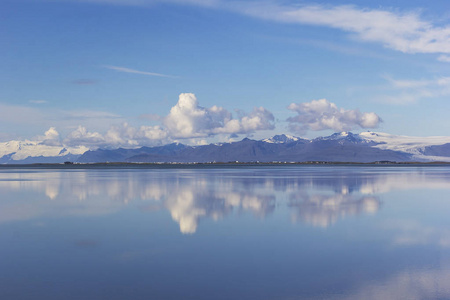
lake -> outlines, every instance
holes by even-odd
[[[340,166],[281,165],[276,166],[144,167],[41,168],[37,167],[0,167],[0,299],[290,299],[450,299],[450,166]]]

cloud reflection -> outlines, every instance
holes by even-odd
[[[212,190],[193,189],[185,187],[183,189],[172,193],[168,193],[165,203],[166,208],[170,211],[173,220],[179,223],[181,233],[195,233],[200,219],[204,217],[208,217],[217,220],[221,219],[235,210],[242,211],[249,211],[258,216],[263,217],[275,210],[275,205],[276,199],[274,195],[265,195],[234,191],[217,193]]]
[[[441,228],[423,224],[415,220],[391,220],[382,224],[381,228],[387,231],[390,231],[394,233],[393,241],[393,245],[398,246],[427,245],[436,245],[443,248],[450,248],[450,230],[446,227]]]
[[[346,194],[338,194],[329,196],[316,194],[311,196],[305,195],[292,195],[288,205],[293,209],[292,218],[293,222],[301,221],[313,226],[325,228],[333,224],[340,218],[357,215],[363,213],[375,213],[379,210],[381,203],[376,197],[363,197],[355,198],[354,196]]]
[[[406,299],[410,300],[429,299],[450,299],[450,271],[447,265],[447,268],[409,270],[400,272],[392,276],[379,281],[371,282],[358,288],[355,292],[343,297],[334,297],[330,299],[346,300],[361,299],[371,300],[392,299]]]
[[[327,227],[344,218],[362,214],[374,214],[381,208],[380,195],[394,189],[427,188],[450,188],[450,176],[440,176],[439,169],[433,170],[430,174],[416,171],[398,173],[392,169],[370,169],[377,171],[367,172],[367,168],[350,172],[346,169],[303,168],[269,169],[265,168],[245,169],[154,169],[132,170],[105,169],[77,170],[41,170],[23,171],[1,170],[0,175],[0,223],[43,217],[67,215],[99,215],[117,212],[127,205],[135,205],[139,210],[149,212],[166,208],[174,221],[178,223],[182,233],[195,233],[202,219],[220,220],[234,213],[249,213],[259,218],[264,218],[279,209],[288,209],[293,222],[299,222],[319,227]]]

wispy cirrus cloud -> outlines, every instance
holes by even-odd
[[[4,103],[0,103],[0,124],[7,126],[13,126],[16,131],[23,127],[29,131],[29,128],[46,128],[55,127],[66,130],[70,130],[79,125],[101,129],[105,129],[110,128],[111,124],[125,122],[125,119],[119,115],[105,111],[87,110],[67,110],[55,108],[42,107],[38,106],[14,105]]]
[[[67,119],[83,120],[90,119],[119,119],[123,118],[120,115],[113,113],[102,111],[82,110],[78,110],[76,111],[65,111],[61,112],[64,118]]]
[[[444,55],[440,55],[438,58],[439,61],[444,62],[449,62],[450,64],[450,56]]]
[[[395,79],[389,76],[385,76],[385,78],[389,83],[389,88],[393,93],[389,95],[380,96],[380,102],[398,105],[406,105],[416,103],[424,99],[428,99],[442,97],[450,95],[450,77],[441,77],[430,79]]]
[[[97,83],[97,81],[96,80],[88,79],[80,79],[72,81],[73,84],[80,85],[93,85]]]
[[[435,25],[431,22],[423,19],[417,12],[401,12],[379,9],[362,8],[349,5],[306,5],[298,6],[282,5],[275,2],[268,2],[264,5],[257,5],[256,2],[238,4],[243,13],[255,17],[280,22],[301,24],[334,28],[350,33],[352,38],[362,41],[379,43],[388,48],[406,53],[450,53],[450,26],[441,27]]]
[[[114,70],[120,72],[130,73],[139,74],[143,75],[160,77],[173,78],[177,78],[179,77],[175,76],[163,74],[151,72],[137,70],[129,68],[116,66],[107,65],[103,67],[109,69]]]
[[[149,6],[154,5],[160,3],[164,4],[171,3],[185,5],[187,5],[212,6],[210,7],[217,6],[221,0],[77,0],[80,2],[101,3],[113,5],[136,6]]]
[[[235,1],[213,0],[169,0],[165,1],[155,0],[84,0],[90,2],[110,4],[149,6],[160,3],[166,3],[207,7],[229,11],[261,19],[277,22],[334,28],[350,34],[350,37],[359,41],[377,43],[387,48],[406,53],[423,53],[450,54],[450,26],[438,26],[431,20],[426,20],[416,11],[401,12],[393,9],[376,9],[351,5],[290,4],[272,0],[264,1]],[[447,61],[447,56],[440,56],[438,60]]]
[[[44,100],[29,100],[29,103],[36,104],[45,104],[49,102],[45,100]]]

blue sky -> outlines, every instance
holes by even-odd
[[[278,133],[286,133],[306,137],[325,135],[344,129],[356,132],[368,130],[415,136],[448,135],[450,104],[450,3],[443,1],[348,1],[316,2],[303,1],[147,0],[32,0],[3,0],[0,5],[0,141],[37,138],[53,126],[59,134],[58,138],[72,144],[100,145],[104,144],[132,146],[178,141],[196,143],[252,137],[263,138]]]

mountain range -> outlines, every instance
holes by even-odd
[[[176,143],[154,147],[144,147],[133,149],[105,149],[89,150],[83,147],[70,148],[59,145],[45,145],[34,142],[24,142],[14,141],[0,144],[0,164],[59,163],[67,161],[82,163],[119,162],[152,163],[237,162],[302,162],[315,161],[338,162],[359,162],[363,163],[384,161],[401,162],[413,162],[450,161],[450,137],[411,137],[372,132],[364,132],[357,134],[349,132],[341,132],[325,137],[320,137],[313,139],[307,139],[281,134],[262,140],[254,140],[247,138],[237,142],[192,146]]]

